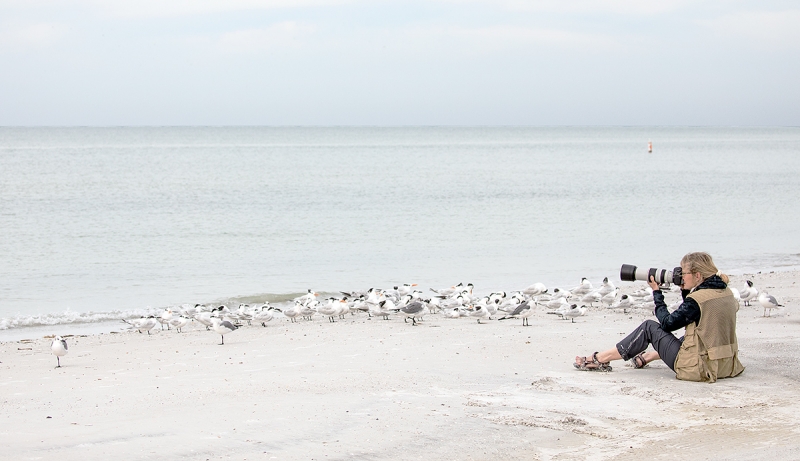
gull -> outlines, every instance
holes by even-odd
[[[366,296],[367,296],[365,302],[368,304],[372,305],[376,305],[380,302],[378,290],[374,289],[375,288],[371,288],[367,291]]]
[[[355,299],[359,298],[364,297],[367,295],[367,291],[362,291],[357,290],[348,292],[340,291],[340,293],[344,296],[348,298]]]
[[[627,309],[632,307],[632,303],[630,297],[626,294],[624,294],[617,303],[610,306],[610,308],[615,309],[623,309],[623,312],[627,313]]]
[[[224,345],[224,335],[230,332],[235,331],[238,327],[226,320],[222,320],[216,317],[212,317],[212,329],[219,334],[220,334],[222,339],[220,345]]]
[[[542,283],[537,282],[523,290],[523,293],[530,296],[537,296],[543,294],[547,292],[546,286]]]
[[[498,299],[502,301],[504,299],[507,297],[507,293],[505,291],[501,291],[499,292],[494,292],[489,294],[488,297],[492,300]]]
[[[610,306],[615,302],[617,294],[618,294],[619,288],[615,288],[614,290],[602,296],[601,301],[601,303]]]
[[[427,307],[422,303],[418,301],[415,301],[401,308],[400,307],[400,311],[405,317],[403,321],[407,323],[408,318],[412,318],[412,326],[417,324],[416,317],[420,317],[424,315],[427,311]]]
[[[224,305],[220,305],[218,308],[212,309],[212,313],[215,312],[219,312],[222,317],[226,320],[232,323],[236,323],[238,320],[238,315],[230,311],[228,307]]]
[[[121,320],[126,323],[127,323],[139,331],[140,334],[143,330],[147,331],[148,335],[150,335],[150,331],[154,328],[157,323],[156,318],[152,315],[148,317],[143,317],[139,319],[131,321],[130,322],[124,319]]]
[[[68,346],[66,340],[59,336],[55,336],[51,344],[51,350],[53,354],[57,357],[57,368],[61,367],[60,364],[60,357],[67,355],[68,351]]]
[[[351,310],[350,305],[346,297],[339,300],[337,308],[338,312],[338,317],[341,319],[345,319],[346,314],[350,313]]]
[[[468,302],[471,302],[475,297],[473,294],[474,285],[470,282],[464,289],[460,290],[460,295],[464,297]]]
[[[519,294],[515,294],[498,305],[498,309],[508,313],[509,312],[513,312],[518,306],[524,302],[523,295]]]
[[[169,324],[176,328],[177,333],[181,333],[181,329],[188,324],[189,320],[189,319],[181,315],[182,316],[170,318]]]
[[[558,309],[560,308],[568,305],[568,303],[565,298],[556,298],[546,303],[545,306],[551,309]]]
[[[211,313],[209,312],[198,312],[194,315],[194,319],[205,326],[207,331],[212,325],[211,318]]]
[[[603,286],[597,291],[602,295],[600,296],[604,296],[610,293],[615,292],[616,288],[614,284],[612,284],[614,283],[609,281],[608,277],[603,278]]]
[[[399,295],[403,296],[411,293],[413,289],[413,287],[417,286],[417,284],[409,284],[407,283],[400,286],[396,287],[395,288]]]
[[[356,311],[367,312],[369,315],[369,308],[363,296],[360,297],[352,302],[351,311]]]
[[[514,311],[510,313],[506,316],[499,319],[500,320],[504,320],[510,318],[523,318],[523,326],[529,326],[528,318],[533,312],[532,306],[531,306],[529,301],[526,301],[517,306],[517,307]]]
[[[246,304],[240,304],[238,309],[236,315],[240,321],[246,321],[250,326],[254,313],[251,307]]]
[[[304,295],[296,299],[295,301],[300,301],[300,303],[306,305],[311,302],[315,300],[316,300],[317,293],[313,291],[310,289],[308,289],[308,292]]]
[[[320,305],[317,311],[320,314],[329,318],[329,322],[335,322],[335,317],[341,312],[335,304],[339,304],[338,299],[332,297],[327,299],[328,303]]]
[[[565,314],[569,311],[571,307],[568,303],[563,303],[557,310],[553,312],[549,312],[547,313],[552,313],[560,316],[561,318],[562,319],[566,319]]]
[[[169,329],[169,321],[172,319],[173,315],[172,311],[169,309],[165,309],[165,311],[158,317],[156,319],[161,325],[163,330],[164,325],[167,325],[167,329]]]
[[[553,291],[551,298],[553,299],[564,298],[568,298],[572,296],[572,293],[566,290],[562,290],[556,287]]]
[[[200,310],[199,311],[200,304],[197,304],[193,307],[190,306],[183,309],[182,310],[182,315],[189,318],[193,318]]]
[[[459,318],[461,317],[460,308],[454,308],[450,309],[445,309],[442,311],[444,316],[447,318]]]
[[[575,317],[584,316],[587,310],[585,306],[578,307],[576,304],[572,304],[568,310],[564,313],[563,317],[567,318],[571,318],[573,324]]]
[[[454,298],[449,298],[441,299],[439,305],[445,308],[461,307],[467,304],[467,300],[460,294]]]
[[[401,308],[409,304],[413,301],[413,297],[409,294],[405,294],[407,295],[404,295],[397,301],[396,306],[397,308]]]
[[[445,296],[449,296],[464,289],[464,283],[460,283],[449,288],[440,289],[436,289],[430,288],[430,290],[439,295]],[[468,284],[471,285],[473,284]]]
[[[591,306],[595,302],[600,302],[602,298],[602,295],[597,291],[593,292],[591,292],[583,296],[580,301],[583,303],[587,303]]]
[[[371,318],[373,316],[378,317],[383,316],[383,311],[382,313],[381,306],[377,303],[366,303],[368,307],[368,313]]]
[[[274,313],[271,307],[270,308],[268,303],[261,307],[263,308],[253,316],[253,320],[261,323],[263,327],[266,327],[266,322],[272,321],[274,317]]]
[[[741,293],[741,299],[746,307],[751,305],[750,302],[758,297],[758,290],[754,286],[752,281],[747,280],[745,284],[744,289]]]
[[[479,325],[481,319],[488,319],[490,316],[488,310],[480,306],[472,306],[472,310],[470,311],[469,316],[477,319]]]
[[[388,320],[388,317],[391,312],[397,310],[395,305],[392,300],[388,298],[378,303],[379,313],[378,315],[383,317],[385,321]]]
[[[295,305],[283,310],[283,314],[290,319],[290,322],[297,323],[295,319],[299,316],[301,312],[300,313],[301,306],[299,301],[295,301]]]
[[[307,304],[300,304],[300,314],[304,319],[308,320],[312,320],[313,315],[317,313],[317,308],[321,305],[315,299]]]
[[[459,293],[455,294],[451,296],[451,298],[458,297],[462,298],[465,305],[470,303],[476,298],[470,291],[466,290],[463,290]]]
[[[777,300],[772,296],[765,292],[761,292],[758,296],[758,300],[760,304],[764,307],[764,316],[767,316],[766,313],[769,310],[771,317],[771,310],[780,307],[784,307],[783,305],[779,304]]]
[[[436,313],[437,309],[440,310],[444,310],[441,305],[440,302],[440,298],[434,296],[431,299],[427,300],[427,303],[429,308],[432,313]]]
[[[479,305],[486,308],[489,313],[490,317],[498,312],[500,300],[495,300],[494,302],[490,302],[487,298],[483,298],[479,301]]]
[[[583,277],[579,286],[576,287],[569,291],[574,295],[584,295],[592,291],[593,289],[591,282],[589,282],[587,278]]]

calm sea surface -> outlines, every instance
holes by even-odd
[[[675,267],[686,251],[709,250],[726,272],[800,266],[800,128],[600,128],[456,127],[346,128],[199,127],[195,128],[0,128],[0,331],[45,324],[101,321],[146,309],[186,303],[224,302],[241,296],[249,300],[285,299],[310,288],[324,292],[417,283],[425,288],[472,282],[478,292],[520,289],[540,280],[549,286],[573,287],[584,275],[596,283],[606,275],[617,280],[621,263]],[[647,154],[647,141],[653,141],[654,153]]]

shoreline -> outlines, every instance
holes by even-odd
[[[417,327],[394,316],[387,321],[356,315],[330,324],[324,319],[293,324],[282,322],[241,328],[226,336],[223,347],[218,334],[191,326],[184,333],[155,331],[151,336],[130,332],[68,337],[69,349],[58,370],[47,339],[0,343],[0,385],[4,390],[0,437],[9,458],[34,457],[69,460],[111,457],[162,459],[404,459],[529,460],[666,458],[687,445],[713,451],[718,458],[756,460],[797,458],[795,414],[800,411],[799,370],[794,352],[800,345],[799,291],[795,274],[774,272],[753,277],[757,287],[767,289],[787,307],[764,318],[759,305],[740,307],[738,329],[741,359],[746,368],[742,376],[710,384],[679,381],[662,362],[637,371],[617,361],[611,373],[580,372],[572,367],[573,358],[612,345],[650,315],[642,312],[622,313],[596,309],[572,323],[537,310],[526,328],[517,320],[477,322],[472,318],[450,319],[431,314]],[[742,277],[730,276],[733,287],[741,285]]]
[[[179,305],[166,305],[162,307],[152,307],[144,309],[133,309],[124,311],[102,312],[93,312],[85,313],[94,316],[101,316],[102,320],[92,321],[70,321],[47,323],[36,323],[32,325],[14,326],[3,328],[5,322],[12,321],[18,317],[0,318],[0,343],[29,339],[33,339],[55,334],[80,335],[89,335],[118,333],[126,330],[130,327],[121,321],[148,315],[159,315],[165,308],[174,308]],[[796,278],[800,278],[800,266],[791,265],[783,267],[772,267],[756,271],[743,269],[726,272],[731,277],[732,287],[741,289],[742,283],[739,279],[748,278],[755,278],[764,274],[787,273],[794,273]],[[207,303],[205,305],[225,305],[229,307],[240,302],[253,303],[262,303],[261,298],[282,300],[272,305],[280,307],[287,303],[293,294],[266,294],[264,295],[242,295]],[[620,289],[620,294],[628,294],[644,287],[644,282],[625,282],[613,281]],[[319,298],[330,296],[341,295],[337,292],[325,292],[320,294]],[[73,311],[68,311],[60,315],[69,315],[71,319],[80,314]],[[475,291],[482,295],[492,292],[477,287]],[[38,315],[25,317],[27,323],[31,317],[42,317]],[[592,281],[598,289],[597,281]],[[180,306],[189,306],[185,303]]]

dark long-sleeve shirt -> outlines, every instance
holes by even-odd
[[[673,331],[684,327],[690,324],[699,322],[701,315],[700,307],[694,299],[687,297],[690,292],[689,290],[682,290],[683,303],[673,312],[669,313],[661,290],[654,290],[653,295],[654,301],[656,306],[654,314],[665,331]],[[702,282],[695,290],[708,289],[723,289],[727,287],[726,283],[717,275],[713,275]]]

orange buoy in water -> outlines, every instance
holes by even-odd
[[[648,153],[652,153],[652,142],[650,141],[648,141]]]

